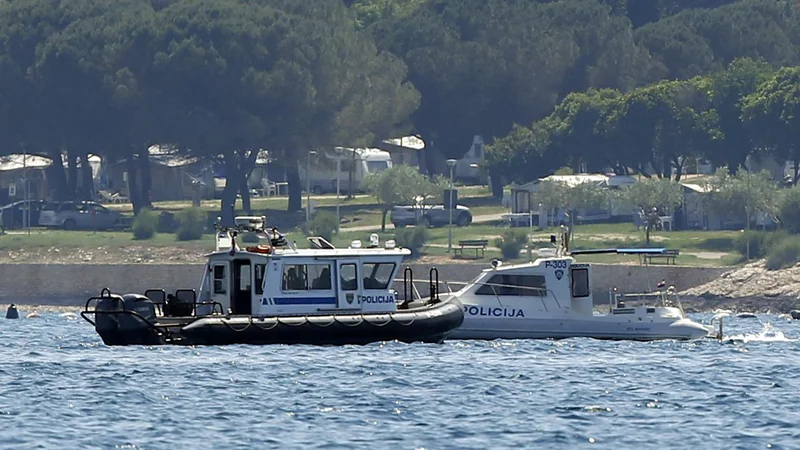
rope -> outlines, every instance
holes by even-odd
[[[253,324],[252,319],[252,317],[249,317],[249,320],[247,324],[244,328],[238,330],[232,326],[224,319],[220,319],[223,324],[231,330],[235,332],[242,332],[246,330]]]
[[[278,326],[280,322],[276,320],[274,324],[271,326],[267,327],[259,325],[254,321],[251,321],[251,324],[256,327],[262,330],[263,331],[268,331],[273,329]]]
[[[332,319],[329,323],[323,325],[319,324],[314,321],[306,319],[311,324],[321,328],[325,328],[330,326],[337,322],[334,315]]]
[[[414,314],[409,322],[405,323],[396,319],[392,316],[390,316],[391,320],[392,320],[399,324],[403,326],[408,326],[412,325],[415,321],[418,315]]]
[[[394,321],[394,320],[390,315],[388,320],[385,322],[381,324],[380,324],[367,320],[367,322],[374,326],[379,327],[383,327]]]
[[[303,316],[298,316],[304,319],[303,320],[302,322],[298,324],[292,324],[287,322],[281,321],[281,317],[276,317],[276,320],[284,325],[294,327],[299,327],[305,325],[308,321],[307,317]]]
[[[349,324],[338,319],[338,317],[334,315],[334,320],[346,326],[351,327],[356,327],[361,325],[364,321],[363,315],[355,316],[350,316],[353,317],[359,317],[361,320],[354,324]]]

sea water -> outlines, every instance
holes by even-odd
[[[105,347],[90,325],[72,315],[45,313],[39,318],[0,321],[0,449],[59,448],[227,449],[232,448],[354,448],[386,449],[615,448],[790,449],[800,447],[800,323],[769,315],[753,319],[729,319],[723,342],[617,342],[586,339],[495,341],[451,341],[440,345],[390,343],[356,346]]]

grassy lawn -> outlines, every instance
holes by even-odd
[[[50,230],[32,230],[30,235],[20,232],[0,236],[0,250],[18,250],[24,248],[48,248],[52,247],[65,248],[82,248],[144,246],[154,247],[167,246],[176,246],[201,249],[214,248],[213,235],[205,235],[202,240],[192,241],[177,241],[174,234],[158,234],[151,240],[134,240],[131,232],[105,232]]]
[[[176,246],[195,249],[212,249],[214,244],[212,235],[206,235],[202,240],[184,242],[176,240],[174,234],[157,234],[153,239],[144,241],[134,240],[131,232],[103,232],[48,230],[33,230],[30,235],[17,231],[0,237],[0,250],[17,250],[25,248],[48,248],[147,247]],[[741,261],[734,249],[734,242],[741,232],[735,231],[678,231],[674,232],[657,232],[652,234],[650,247],[662,247],[680,250],[678,264],[703,266],[716,265],[735,265]],[[627,223],[576,225],[572,245],[572,249],[646,247],[644,232]],[[366,196],[340,207],[341,217],[346,220],[354,220],[350,226],[375,226],[375,230],[363,231],[349,231],[345,227],[332,241],[338,247],[347,247],[355,238],[367,243],[371,233],[378,232],[382,242],[395,237],[393,229],[388,229],[386,233],[379,233],[380,212],[374,203],[358,203],[372,200]],[[494,246],[496,238],[510,229],[500,221],[482,224],[477,223],[464,228],[454,227],[452,231],[452,240],[454,247],[462,239],[488,239],[490,244],[481,263],[502,256]],[[429,229],[429,238],[423,253],[434,256],[447,256],[448,227]],[[579,258],[587,262],[610,263],[638,263],[637,256],[609,254],[605,255],[584,255]],[[558,228],[543,230],[534,228],[534,248],[550,247],[550,235],[560,232]],[[472,207],[474,215],[502,213],[504,209],[500,206],[480,205]],[[285,230],[289,239],[296,241],[300,247],[307,247],[305,236],[296,228]],[[518,261],[528,259],[524,248]],[[514,229],[523,234],[529,229],[523,227]],[[483,201],[481,197],[473,197],[477,203]],[[333,212],[336,208],[325,206]]]

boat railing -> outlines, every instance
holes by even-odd
[[[665,289],[652,292],[620,293],[614,287],[609,291],[610,309],[626,308],[634,306],[669,307],[674,307],[680,309],[681,315],[685,317],[685,312],[683,308],[679,297],[674,287],[671,286]],[[630,301],[634,305],[629,305]]]
[[[394,283],[402,283],[403,297],[400,307],[406,307],[411,301],[420,300],[423,298],[417,286],[417,283],[428,283],[428,299],[434,302],[440,301],[440,291],[439,287],[440,283],[438,269],[433,266],[429,271],[429,276],[427,280],[413,279],[413,269],[408,265],[404,270],[402,279],[395,278],[391,281]]]

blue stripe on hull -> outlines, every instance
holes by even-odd
[[[275,305],[307,305],[311,304],[334,305],[336,304],[336,297],[277,297],[273,299]]]

